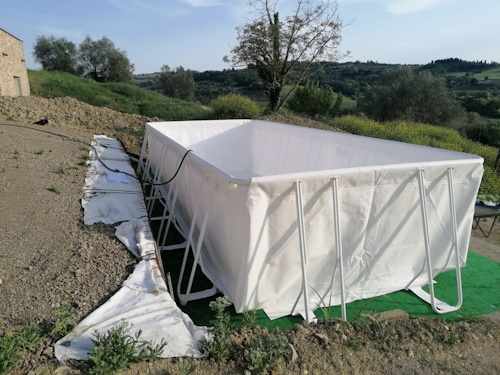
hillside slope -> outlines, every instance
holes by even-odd
[[[104,107],[96,107],[69,97],[49,99],[33,96],[29,97],[0,97],[0,119],[16,121],[26,123],[32,123],[41,119],[48,119],[48,124],[64,128],[81,130],[96,134],[103,134],[120,140],[128,152],[139,155],[144,131],[144,124],[149,121],[159,121],[159,118],[151,118],[134,114],[123,113]]]

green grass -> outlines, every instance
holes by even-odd
[[[63,97],[68,96],[98,107],[107,107],[120,112],[137,114],[152,117],[157,117],[165,121],[203,119],[208,118],[209,113],[199,105],[181,100],[169,98],[159,93],[143,89],[127,83],[99,83],[90,79],[85,79],[66,73],[28,70],[31,93],[47,98]]]
[[[342,102],[341,109],[345,109],[354,108],[357,106],[357,101],[348,97],[344,96]]]
[[[58,188],[54,186],[50,186],[52,187],[47,188],[47,190],[56,194],[60,194],[60,192]]]

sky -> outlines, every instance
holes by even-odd
[[[112,40],[117,48],[124,51],[135,66],[135,74],[158,72],[163,65],[201,71],[226,69],[231,67],[221,60],[237,44],[235,27],[243,26],[252,14],[247,0],[0,0],[0,28],[23,40],[27,67],[31,69],[40,69],[40,65],[35,62],[32,55],[34,42],[38,36],[64,37],[78,45],[88,35],[95,40],[106,37]],[[347,26],[342,30],[342,41],[339,47],[340,53],[351,52],[342,62],[371,60],[381,63],[404,64],[424,64],[433,60],[454,57],[469,60],[493,61],[500,62],[500,0],[338,0],[338,15]],[[279,0],[277,8],[281,15],[292,9],[298,0]]]

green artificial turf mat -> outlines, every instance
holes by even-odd
[[[485,314],[493,311],[500,310],[500,264],[473,252],[468,252],[467,267],[462,268],[463,300],[462,306],[458,311],[445,314],[436,314],[429,305],[409,291],[401,291],[365,300],[360,300],[347,304],[347,317],[350,321],[362,312],[375,314],[379,312],[397,309],[401,309],[414,316],[441,317],[448,321],[456,321],[477,314]],[[435,292],[437,298],[452,305],[457,303],[456,278],[456,271],[446,271],[436,277]],[[190,302],[185,306],[181,306],[182,310],[188,314],[196,325],[213,325],[209,322],[214,319],[214,314],[209,307],[209,303],[217,297],[213,297]],[[282,318],[270,321],[264,312],[261,310],[254,313],[257,325],[270,328],[279,327],[285,329],[292,328],[294,324],[303,321],[300,316]],[[174,286],[177,282],[178,273],[182,259],[183,251],[174,251],[163,254],[165,268],[173,274]],[[209,288],[211,284],[198,269],[193,290]],[[243,314],[237,314],[231,306],[228,310],[231,314],[231,324],[235,327],[246,324]],[[331,318],[341,318],[340,305],[328,308],[327,316]],[[323,318],[325,310],[320,308],[315,313],[317,317]],[[186,281],[182,284],[185,288]]]

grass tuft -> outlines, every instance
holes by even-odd
[[[65,174],[66,172],[65,173],[65,168],[61,166],[60,166],[56,168],[55,168],[53,172],[59,174]]]
[[[47,190],[56,194],[60,194],[60,192],[58,188],[54,186],[50,186],[52,187],[47,188]]]

